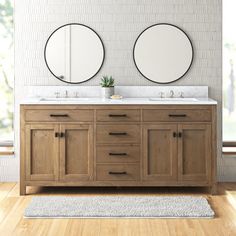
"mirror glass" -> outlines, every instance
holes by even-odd
[[[100,37],[94,30],[87,26],[80,24],[68,24],[60,27],[53,32],[48,39],[46,43],[45,48],[44,55],[46,64],[51,73],[57,78],[64,82],[71,83],[81,83],[86,81],[94,77],[98,73],[101,68],[104,61],[105,52],[103,43]]]
[[[135,64],[140,73],[147,79],[157,83],[169,83],[177,80],[184,76],[190,68],[193,60],[193,47],[191,42],[189,38],[185,32],[176,26],[170,24],[166,24],[162,23],[162,24],[153,25],[144,30],[138,37],[135,43],[133,51],[133,56]]]

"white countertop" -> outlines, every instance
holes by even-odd
[[[173,105],[213,105],[218,103],[214,100],[210,98],[186,98],[182,99],[178,98],[163,98],[165,99],[158,98],[156,98],[160,100],[150,100],[150,98],[125,98],[117,100],[112,99],[92,98],[62,98],[58,99],[54,98],[47,98],[47,100],[43,100],[42,98],[28,98],[21,101],[20,100],[20,104],[25,105],[29,104],[40,105],[70,105],[68,104],[75,105]]]

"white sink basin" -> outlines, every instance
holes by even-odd
[[[49,97],[47,98],[41,98],[40,101],[87,101],[90,99],[88,98],[60,98],[50,97],[52,98]]]
[[[169,101],[174,102],[172,101],[176,102],[174,101],[178,102],[180,101],[183,102],[191,102],[198,101],[198,99],[194,98],[149,98],[150,101],[164,101],[162,102],[167,101],[167,102]]]

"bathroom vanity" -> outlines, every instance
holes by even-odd
[[[47,98],[23,101],[20,108],[21,118],[21,169],[20,194],[26,194],[26,186],[207,186],[215,193],[216,181],[216,102],[208,98],[208,88],[201,88],[186,86],[177,86],[174,91],[168,86],[126,86],[122,88],[116,87],[116,93],[126,98],[121,100],[101,99],[93,85],[87,88],[76,87],[74,98],[68,97],[68,88],[72,93],[73,87],[66,87],[66,92],[63,99],[56,91],[56,98]],[[133,58],[135,66],[143,77],[153,82],[163,84],[169,84],[184,77],[191,67],[194,56],[194,50],[192,42],[187,33],[177,26],[167,23],[157,23],[146,28],[138,35],[133,48]],[[61,26],[53,31],[46,42],[44,50],[44,58],[48,69],[55,78],[68,84],[79,84],[91,79],[101,70],[105,57],[105,48],[101,37],[91,27],[78,23],[74,23]],[[205,91],[202,99],[191,98],[189,92],[199,97]],[[45,85],[39,92],[40,96],[47,90]],[[92,95],[98,98],[87,98]],[[170,90],[164,94],[163,90]]]
[[[21,165],[20,192],[23,196],[26,192],[26,186],[206,186],[211,188],[213,194],[216,190],[216,102],[207,98],[197,101],[185,100],[174,102],[167,100],[162,101],[146,99],[124,99],[120,101],[103,100],[98,98],[93,100],[92,99],[67,102],[46,101],[42,102],[36,101],[22,103],[20,108],[21,116]]]

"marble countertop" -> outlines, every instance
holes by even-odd
[[[117,100],[113,99],[91,98],[60,98],[58,99],[54,97],[55,98],[27,98],[19,102],[23,105],[28,105],[32,104],[37,105],[70,105],[68,104],[77,105],[173,105],[214,105],[218,102],[210,98],[155,98],[125,98]]]

